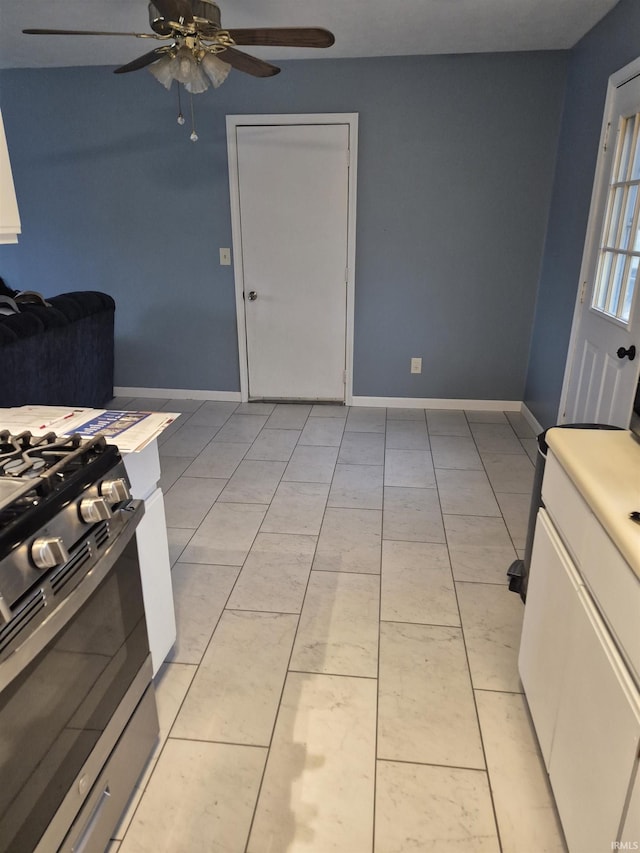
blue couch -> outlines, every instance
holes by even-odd
[[[32,404],[91,407],[102,408],[113,396],[115,301],[107,294],[95,291],[79,291],[47,298],[45,305],[42,301],[18,302],[18,311],[14,313],[0,313],[0,408]]]

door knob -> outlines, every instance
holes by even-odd
[[[255,301],[257,298],[257,292],[255,291],[250,291],[248,295],[250,301]]]
[[[631,345],[628,349],[621,347],[617,350],[617,355],[620,360],[627,356],[630,361],[632,361],[635,359],[636,353],[636,349],[635,345]]]

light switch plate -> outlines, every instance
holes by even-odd
[[[231,252],[230,248],[219,248],[220,260],[220,265],[231,265]]]

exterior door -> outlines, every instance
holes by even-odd
[[[346,371],[350,129],[347,123],[326,124],[289,124],[236,126],[235,133],[240,234],[233,233],[236,264],[240,250],[245,324],[248,397],[254,399],[344,400]]]
[[[582,285],[575,317],[565,384],[564,404],[561,409],[564,422],[593,422],[628,427],[640,370],[640,353],[634,357],[634,348],[640,351],[640,299],[637,295],[637,276],[640,256],[640,63],[636,62],[611,79],[607,102],[581,274]]]

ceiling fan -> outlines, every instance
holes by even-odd
[[[114,70],[119,74],[137,70],[149,66],[152,72],[168,89],[174,79],[184,84],[186,89],[193,94],[205,91],[209,84],[220,85],[231,68],[259,77],[269,77],[279,73],[279,68],[254,56],[237,50],[235,46],[279,46],[309,48],[329,48],[335,41],[333,34],[326,29],[313,27],[222,29],[220,9],[214,0],[154,0],[148,4],[151,33],[134,33],[46,29],[23,29],[24,34],[47,35],[133,36],[140,38],[160,40],[166,43]]]

